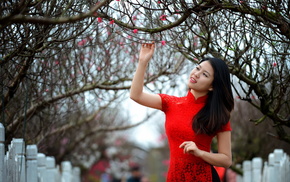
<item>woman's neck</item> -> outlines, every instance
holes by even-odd
[[[195,90],[191,89],[190,90],[190,91],[193,95],[196,101],[198,98],[199,98],[208,94],[208,92],[199,92]]]

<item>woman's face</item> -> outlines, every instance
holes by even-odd
[[[189,89],[199,96],[206,95],[208,92],[213,90],[212,85],[212,83],[214,79],[214,71],[209,61],[204,61],[198,65],[191,71],[189,79],[188,84]]]

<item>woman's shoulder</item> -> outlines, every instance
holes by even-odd
[[[182,97],[173,95],[165,94],[159,93],[161,94],[157,94],[161,97],[162,100],[171,101],[181,100],[185,98],[185,96]]]

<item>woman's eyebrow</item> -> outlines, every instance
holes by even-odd
[[[209,73],[207,74],[211,75],[208,71],[204,70],[204,72]],[[202,69],[202,66],[201,65],[197,65],[200,66]]]

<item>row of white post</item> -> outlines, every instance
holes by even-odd
[[[273,153],[270,153],[268,157],[268,161],[264,161],[264,165],[262,158],[258,157],[253,158],[251,161],[249,160],[244,161],[242,165],[243,174],[242,178],[240,175],[237,179],[237,182],[290,182],[290,162],[288,154],[287,154],[281,149],[275,149]]]
[[[8,148],[8,150],[5,154],[5,148],[4,144],[5,140],[5,132],[2,123],[0,123],[0,181],[3,182],[81,182],[81,177],[80,170],[77,166],[73,168],[69,161],[64,161],[61,163],[61,167],[55,164],[55,157],[46,156],[42,153],[38,153],[37,145],[27,145],[25,149],[25,143],[23,139],[16,139],[14,138]]]

